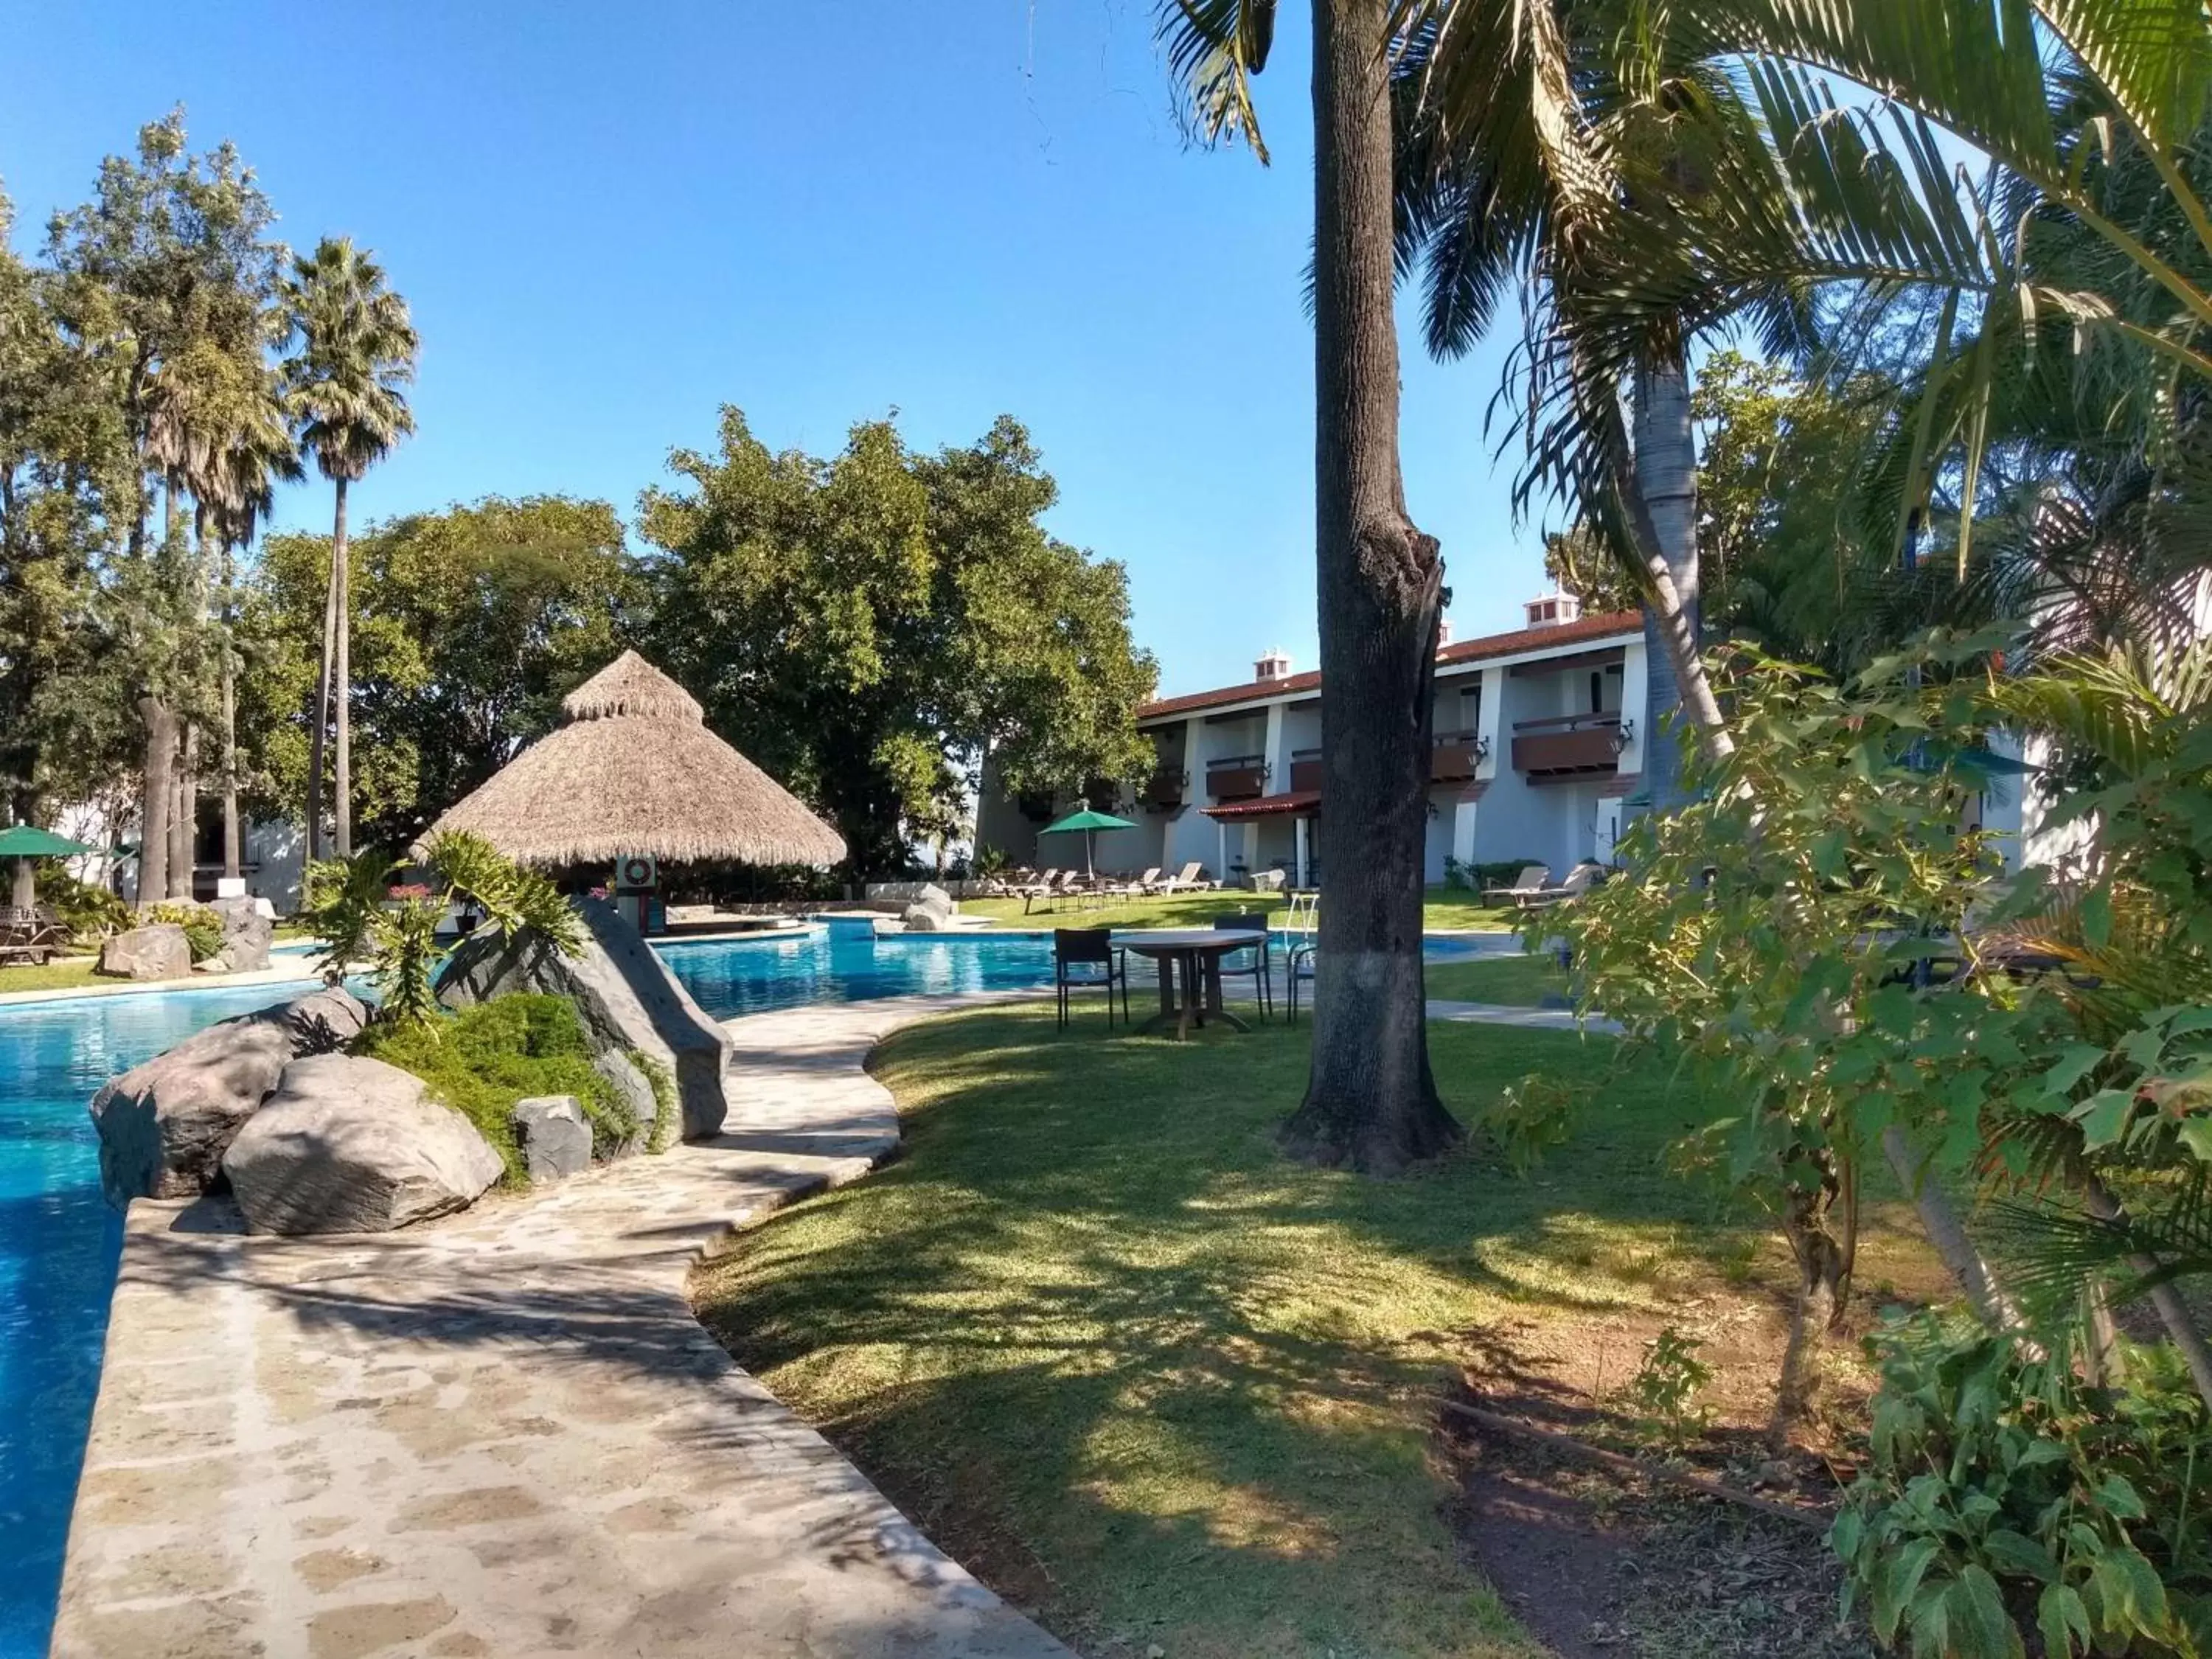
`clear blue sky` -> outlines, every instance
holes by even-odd
[[[167,4],[0,0],[0,178],[18,204],[18,246],[34,249],[49,213],[86,197],[102,155],[129,149],[138,125],[182,101],[196,149],[229,137],[257,170],[294,245],[347,233],[380,253],[423,334],[416,436],[358,489],[356,513],[375,517],[485,495],[559,491],[611,500],[626,518],[673,446],[711,444],[718,405],[736,403],[769,445],[834,451],[851,422],[896,409],[911,442],[969,441],[1004,410],[1029,424],[1062,489],[1051,528],[1129,568],[1138,637],[1159,656],[1164,693],[1238,680],[1271,643],[1314,663],[1310,334],[1300,298],[1311,210],[1304,23],[1297,13],[1261,88],[1274,165],[1185,146],[1152,37],[1151,0],[886,0],[843,5],[222,4],[194,8],[185,27]],[[1444,542],[1459,635],[1511,626],[1540,580],[1538,526],[1515,529],[1484,422],[1501,352],[1440,368],[1407,343],[1404,461],[1414,516]],[[282,526],[326,526],[326,488],[289,491]]]

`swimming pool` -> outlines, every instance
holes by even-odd
[[[100,1192],[97,1139],[85,1109],[91,1096],[107,1079],[209,1024],[275,1001],[285,989],[264,987],[83,998],[0,1009],[0,1656],[25,1659],[45,1653],[80,1459],[99,1375],[100,1353],[120,1241],[120,1221]]]
[[[305,987],[266,986],[94,997],[0,1007],[0,1659],[33,1659],[45,1652],[83,1442],[94,1395],[121,1227],[99,1189],[98,1141],[85,1106],[109,1078],[211,1023],[295,994]],[[720,1019],[811,1002],[1023,988],[1050,981],[1052,953],[1049,934],[876,936],[866,921],[833,921],[798,937],[665,943],[656,947],[702,1008]],[[1437,960],[1473,953],[1476,942],[1430,939],[1427,954]]]

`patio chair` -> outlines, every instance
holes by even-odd
[[[1109,1030],[1114,1023],[1114,989],[1117,982],[1121,988],[1123,1023],[1129,1022],[1128,992],[1126,953],[1114,947],[1110,928],[1054,930],[1054,976],[1058,1026],[1064,1030],[1069,1021],[1071,993],[1082,988],[1101,986],[1106,992],[1106,1008]]]
[[[1506,887],[1486,889],[1481,896],[1487,901],[1512,902],[1516,908],[1526,908],[1528,902],[1545,891],[1551,879],[1548,866],[1532,864],[1522,867],[1512,884]]]
[[[1193,860],[1185,865],[1177,874],[1160,882],[1158,891],[1167,893],[1190,890],[1212,890],[1218,884],[1202,876],[1203,866],[1201,861]]]
[[[1257,945],[1228,952],[1221,958],[1219,971],[1224,979],[1249,975],[1253,978],[1255,1001],[1260,1006],[1263,1020],[1272,1014],[1271,939],[1268,933],[1268,917],[1263,913],[1224,914],[1213,917],[1212,927],[1217,930],[1259,931],[1263,937]]]
[[[1316,981],[1318,945],[1318,891],[1293,894],[1285,922],[1287,1009],[1286,1021],[1294,1026],[1297,1019],[1300,982],[1312,983]]]

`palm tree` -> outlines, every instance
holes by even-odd
[[[241,830],[239,812],[235,692],[237,654],[234,636],[237,555],[250,545],[257,527],[273,509],[275,483],[300,479],[303,472],[276,379],[257,363],[251,387],[229,409],[227,434],[212,453],[203,482],[206,493],[200,496],[206,526],[220,550],[218,583],[220,621],[223,875],[235,880],[242,872]]]
[[[313,453],[319,471],[336,486],[334,526],[317,698],[311,729],[307,829],[310,858],[319,857],[324,738],[335,706],[335,852],[341,858],[351,854],[347,489],[415,426],[402,386],[412,380],[419,342],[403,298],[388,289],[382,268],[347,239],[324,239],[311,255],[298,258],[283,285],[283,301],[298,349],[283,367],[285,387],[302,446]]]
[[[1347,851],[1328,860],[1311,1072],[1305,1097],[1282,1132],[1291,1155],[1365,1170],[1392,1171],[1454,1145],[1462,1131],[1439,1103],[1427,1056],[1421,945],[1424,849],[1435,656],[1443,591],[1439,545],[1409,519],[1398,456],[1398,361],[1393,306],[1392,145],[1387,0],[1312,0],[1316,212],[1312,284],[1316,380],[1316,564],[1325,776],[1332,843]],[[1209,139],[1243,137],[1266,160],[1251,83],[1269,57],[1276,20],[1275,0],[1163,0],[1159,27],[1174,73],[1190,88],[1200,126]]]

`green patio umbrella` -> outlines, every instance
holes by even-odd
[[[1087,801],[1079,799],[1077,811],[1040,830],[1039,835],[1085,832],[1086,854],[1085,874],[1092,873],[1093,835],[1097,830],[1139,828],[1133,821],[1090,810]]]
[[[32,860],[42,857],[63,857],[90,853],[98,849],[31,825],[15,824],[0,832],[0,857],[13,857],[16,861],[12,902],[20,908],[29,908],[35,903],[35,887]]]

